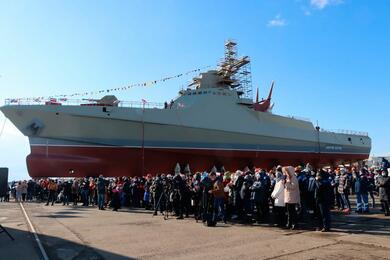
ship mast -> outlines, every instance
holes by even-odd
[[[247,56],[238,57],[237,47],[237,43],[232,40],[227,40],[225,43],[225,52],[224,59],[220,62],[218,72],[220,76],[220,84],[227,85],[236,90],[241,98],[253,99],[252,94],[251,70],[250,65],[250,58]]]

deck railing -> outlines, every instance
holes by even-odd
[[[58,99],[47,100],[37,99],[5,99],[4,105],[56,105],[77,106],[104,106],[104,104],[100,104],[94,100],[86,99],[70,99],[60,98]],[[164,103],[151,102],[133,101],[118,101],[115,106],[121,107],[136,108],[159,109],[164,109]]]
[[[351,130],[339,129],[331,129],[333,130],[325,129],[320,129],[321,132],[334,133],[340,134],[353,135],[368,136],[368,132],[358,131]]]

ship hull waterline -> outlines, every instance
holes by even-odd
[[[367,154],[341,153],[321,153],[274,151],[260,151],[226,150],[194,149],[190,148],[182,149],[173,148],[107,147],[49,146],[31,146],[31,153],[26,157],[29,175],[34,178],[43,177],[74,177],[97,176],[101,174],[108,177],[121,176],[142,176],[146,174],[154,175],[160,173],[173,174],[176,163],[181,164],[182,170],[188,163],[192,172],[209,170],[214,166],[219,167],[223,166],[228,172],[254,166],[269,169],[277,165],[299,165],[309,163],[315,166],[334,165],[355,162],[366,159]]]

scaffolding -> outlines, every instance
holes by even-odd
[[[235,89],[241,98],[253,99],[252,89],[251,70],[250,63],[250,59],[248,56],[238,57],[237,47],[237,43],[233,40],[227,40],[225,43],[225,52],[224,59],[220,62],[219,67],[218,73],[220,76],[220,84],[224,85],[228,85],[232,88]]]

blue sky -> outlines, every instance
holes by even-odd
[[[275,102],[274,113],[285,115],[297,115],[318,121],[321,127],[329,129],[348,129],[366,131],[373,138],[373,155],[390,154],[389,129],[390,69],[390,6],[387,0],[365,1],[359,0],[271,0],[229,1],[225,0],[197,1],[172,0],[162,1],[129,0],[125,1],[0,1],[0,100],[10,97],[22,97],[39,96],[114,88],[176,74],[195,68],[216,64],[223,55],[223,42],[229,38],[237,40],[240,54],[249,55],[252,60],[252,75],[253,85],[260,88],[260,95],[265,96],[272,79],[276,82],[273,98]],[[25,158],[29,151],[28,141],[7,121],[0,139],[0,165],[10,167],[11,179],[27,178]],[[136,88],[115,94],[121,99],[138,101],[143,98],[149,101],[162,102],[176,96],[179,89],[187,84],[191,77],[184,77],[147,88]],[[0,132],[5,117],[0,114]]]

